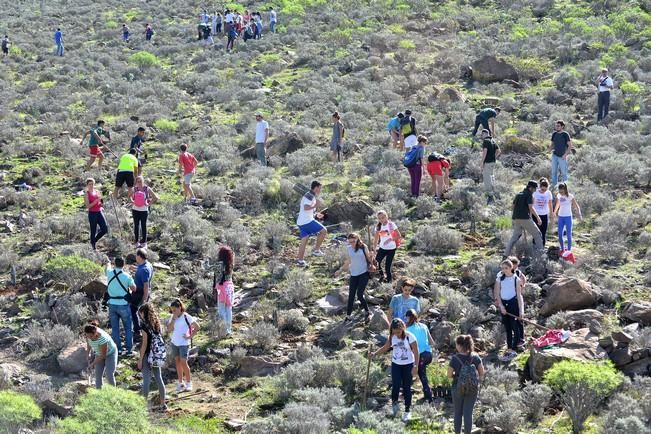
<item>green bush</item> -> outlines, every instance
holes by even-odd
[[[73,416],[63,419],[57,423],[57,433],[62,434],[89,434],[104,433],[127,434],[149,432],[150,428],[146,406],[144,398],[133,392],[105,385],[102,389],[89,389],[88,393],[81,398],[73,411]]]
[[[0,391],[0,433],[4,433],[8,434],[16,432],[21,428],[23,428],[37,420],[42,418],[42,411],[31,396],[17,393],[13,391],[5,390],[7,391]]]
[[[160,59],[155,55],[149,52],[145,51],[141,51],[131,55],[129,58],[129,62],[134,64],[138,66],[138,67],[142,69],[160,65],[161,63]]]
[[[64,282],[68,288],[74,291],[79,290],[82,286],[98,276],[102,273],[102,267],[98,264],[88,259],[75,255],[70,256],[58,256],[51,259],[45,265],[45,272],[54,279]]]
[[[179,125],[177,121],[165,119],[158,119],[153,124],[155,128],[163,131],[173,133],[177,131],[179,127]]]

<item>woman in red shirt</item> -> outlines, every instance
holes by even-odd
[[[86,181],[86,190],[84,196],[85,205],[88,211],[88,216],[90,227],[90,242],[93,250],[96,250],[96,242],[101,238],[108,233],[108,229],[105,217],[103,211],[101,193],[95,189],[95,180],[89,177]],[[99,231],[96,230],[99,225]]]
[[[432,179],[432,193],[437,201],[443,200],[443,194],[449,181],[449,174],[450,164],[448,159],[442,155],[435,153],[428,156],[427,170]]]

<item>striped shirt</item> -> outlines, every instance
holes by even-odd
[[[114,354],[117,350],[116,345],[109,334],[102,330],[98,328],[97,331],[99,334],[99,338],[96,340],[87,339],[89,345],[92,349],[95,354],[100,354],[100,346],[107,344],[107,350],[106,355]]]

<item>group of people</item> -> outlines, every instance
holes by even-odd
[[[200,14],[199,21],[197,28],[198,40],[202,41],[207,46],[214,44],[214,36],[223,32],[227,37],[226,51],[233,50],[235,39],[242,38],[244,42],[252,39],[262,39],[263,27],[263,22],[262,13],[258,11],[251,12],[247,10],[242,14],[235,10],[226,9],[223,14],[215,11],[212,16],[205,10]],[[271,33],[276,33],[277,13],[271,6],[268,13],[268,28]]]
[[[146,23],[144,26],[143,36],[144,35],[146,41],[151,41],[152,37],[153,37],[154,33],[151,23]],[[131,34],[130,33],[129,28],[126,23],[123,23],[121,28],[122,36],[124,42],[130,42],[130,38]]]

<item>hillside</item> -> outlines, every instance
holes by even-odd
[[[0,60],[0,402],[19,402],[9,389],[38,406],[0,407],[0,432],[96,432],[209,433],[242,430],[249,433],[453,433],[453,404],[442,396],[427,404],[416,377],[412,420],[406,424],[390,417],[390,359],[381,355],[367,365],[367,351],[381,347],[387,337],[384,313],[406,277],[416,279],[422,318],[437,344],[427,373],[432,386],[448,387],[446,372],[457,334],[472,334],[487,371],[475,411],[476,432],[563,433],[585,433],[648,434],[651,423],[651,295],[651,1],[481,0],[436,1],[418,0],[286,0],[216,4],[185,0],[137,1],[21,0],[0,14],[0,35],[10,37],[9,55]],[[117,162],[140,126],[145,128],[143,176],[160,199],[149,212],[147,251],[155,270],[150,299],[165,320],[171,300],[179,296],[201,325],[190,356],[195,394],[174,394],[175,373],[165,368],[169,412],[153,413],[135,396],[143,380],[134,358],[119,359],[117,385],[134,393],[87,395],[90,379],[73,357],[84,323],[95,318],[110,332],[109,317],[99,302],[107,284],[100,265],[105,256],[135,258],[131,208],[124,192],[116,207],[108,198],[114,187]],[[524,288],[525,317],[539,325],[573,332],[569,342],[555,349],[525,351],[506,363],[504,327],[490,296],[511,231],[512,200],[530,179],[551,178],[550,138],[557,120],[564,120],[576,152],[569,156],[569,189],[579,203],[583,219],[574,219],[575,265],[559,259],[556,224],[550,225],[544,257],[536,258],[528,236],[513,248],[529,281]],[[365,294],[373,316],[345,321],[349,272],[335,274],[347,258],[346,233],[356,230],[365,242],[373,231],[378,211],[385,209],[404,237],[395,259],[393,284],[371,279]],[[442,152],[451,159],[450,189],[441,203],[433,198],[428,174],[423,175],[420,198],[411,197],[402,151],[392,148],[386,126],[390,118],[409,109],[429,142],[425,153]],[[263,11],[263,39],[237,42],[229,53],[223,32],[207,49],[196,37],[202,8]],[[320,180],[328,230],[323,257],[312,256],[314,240],[308,245],[306,269],[296,266],[299,231],[295,224],[301,198],[295,184],[307,185]],[[495,137],[503,152],[495,166],[496,201],[488,206],[482,180],[481,145],[469,136],[479,109],[498,106]],[[212,268],[222,243],[235,250],[233,334],[225,337],[216,316]],[[83,191],[90,176],[102,194],[110,232],[92,251]],[[112,135],[103,166],[85,171],[89,148],[78,141],[102,118]],[[199,204],[186,204],[176,171],[179,146],[184,143],[200,162],[192,184]],[[544,374],[563,359],[586,361],[585,380],[575,389]],[[255,115],[259,111],[270,124],[269,168],[255,162]],[[608,117],[598,123],[596,78],[605,66],[614,80]],[[341,162],[330,161],[332,113],[338,111],[346,128]],[[113,424],[93,425],[84,409],[84,397],[98,400]],[[61,27],[66,55],[56,57],[53,33]],[[277,34],[267,32],[269,6],[278,12]],[[590,404],[581,418],[568,395]],[[531,341],[545,332],[525,324],[525,336]],[[155,36],[145,42],[144,24],[151,23]],[[122,23],[129,25],[131,42],[122,41]],[[609,358],[616,370],[599,363]]]

